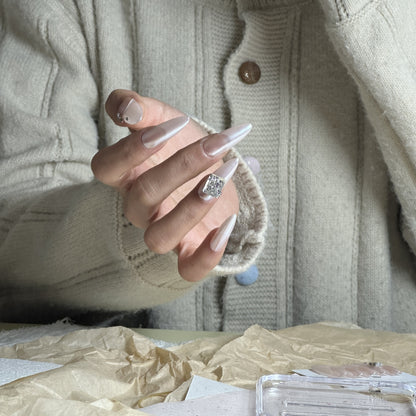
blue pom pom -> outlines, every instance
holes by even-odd
[[[235,278],[237,282],[241,285],[245,286],[253,284],[257,279],[259,274],[258,269],[256,265],[252,265],[244,272],[235,275]]]

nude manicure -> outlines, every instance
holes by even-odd
[[[159,145],[175,135],[181,130],[188,124],[190,119],[189,116],[184,115],[164,122],[156,126],[150,128],[143,133],[142,138],[143,145],[147,148],[153,148]]]
[[[229,181],[235,172],[238,166],[239,162],[238,158],[233,158],[224,163],[221,167],[216,170],[213,174],[223,179],[223,187]],[[206,182],[201,184],[198,190],[199,196],[205,201],[209,201],[215,197],[202,191],[206,183]]]
[[[223,132],[211,135],[203,139],[201,143],[204,151],[207,155],[213,157],[217,155],[225,152],[235,145],[240,141],[249,133],[253,126],[249,123],[248,123],[237,126],[235,126],[223,131]]]
[[[222,224],[213,237],[210,243],[210,247],[212,251],[217,252],[222,250],[226,244],[234,228],[236,221],[237,215],[233,214]]]
[[[128,124],[132,125],[137,123],[142,120],[143,116],[143,111],[141,107],[137,101],[130,97],[126,97],[120,105],[117,113],[117,117],[119,121]]]

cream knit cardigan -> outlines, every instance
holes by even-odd
[[[370,328],[416,332],[416,268],[414,262],[416,227],[415,195],[416,163],[416,2],[410,0],[75,0],[2,0],[0,12],[0,113],[1,175],[0,320],[52,319],[79,310],[125,311],[153,307],[149,314],[154,326],[175,328],[241,330],[256,322],[271,329],[323,320],[349,321]],[[104,114],[103,103],[111,90],[124,87],[165,101],[219,129],[248,120],[254,127],[251,135],[237,147],[243,156],[254,156],[261,162],[260,186],[243,162],[236,178],[241,200],[239,222],[221,266],[217,267],[213,276],[195,287],[179,278],[174,254],[162,256],[149,252],[143,243],[142,232],[129,225],[122,215],[121,202],[115,191],[92,180],[89,161],[97,149],[127,135]],[[239,65],[248,59],[258,62],[263,74],[258,84],[246,85],[237,78]],[[256,260],[261,275],[251,286],[240,286],[231,275],[245,269]],[[271,217],[267,219],[262,191]],[[265,241],[263,253],[255,260]]]

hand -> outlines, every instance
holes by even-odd
[[[219,134],[208,135],[201,126],[175,108],[152,98],[142,97],[129,90],[114,90],[106,101],[106,111],[117,125],[130,127],[130,134],[113,145],[101,150],[94,156],[91,165],[95,177],[103,183],[116,188],[123,195],[125,216],[135,226],[145,230],[144,240],[150,250],[162,254],[174,249],[178,256],[178,271],[185,280],[198,281],[204,277],[219,263],[234,225],[239,206],[236,190],[231,180],[224,187],[220,198],[209,197],[201,191],[209,173],[215,172],[228,180],[237,166],[237,159],[223,164],[222,159],[230,147],[242,139],[251,130],[251,125],[247,124],[229,129]]]

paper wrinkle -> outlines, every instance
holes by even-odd
[[[0,358],[15,358],[61,364],[61,368],[21,379],[0,387],[0,414],[17,416],[106,415],[139,415],[138,408],[164,402],[184,400],[192,376],[197,375],[238,387],[253,389],[259,377],[266,374],[287,374],[297,368],[310,368],[317,365],[336,365],[367,362],[381,362],[408,373],[416,374],[416,335],[383,332],[331,325],[326,323],[301,326],[277,331],[270,331],[258,326],[252,326],[241,336],[225,334],[217,338],[206,338],[166,349],[158,347],[147,338],[127,328],[119,327],[80,330],[61,336],[47,336],[35,341],[17,345],[0,347]]]

